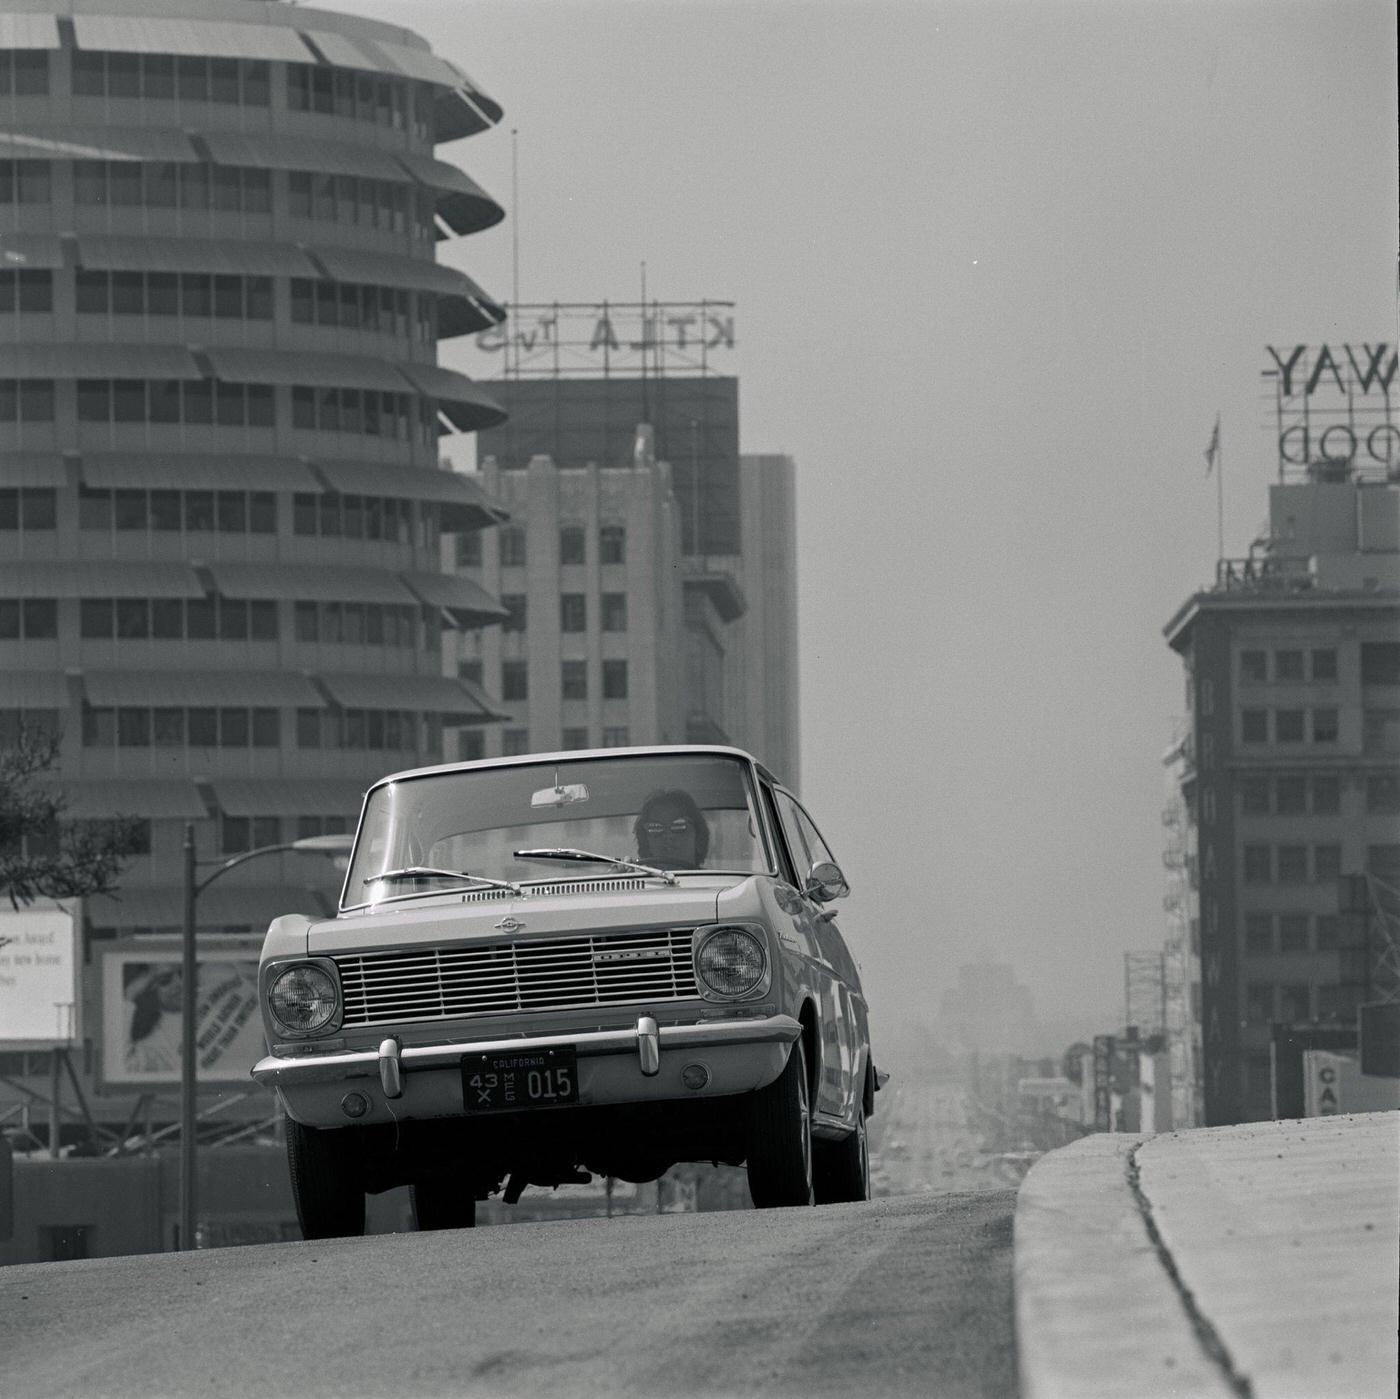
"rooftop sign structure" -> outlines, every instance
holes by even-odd
[[[1267,362],[1261,376],[1271,384],[1280,480],[1299,477],[1317,463],[1344,465],[1359,479],[1393,480],[1400,471],[1400,431],[1395,410],[1397,352],[1394,344],[1361,342],[1357,344],[1266,346]]]
[[[476,336],[476,348],[496,362],[488,373],[497,378],[566,378],[691,376],[733,372],[727,363],[735,348],[734,303],[725,301],[647,302],[525,303],[509,307],[507,321]]]

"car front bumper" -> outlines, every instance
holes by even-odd
[[[256,1082],[276,1089],[290,1117],[304,1125],[325,1128],[464,1115],[461,1061],[466,1055],[572,1047],[578,1055],[579,1107],[721,1097],[753,1091],[774,1081],[785,1066],[790,1045],[801,1035],[800,1022],[785,1014],[765,1017],[658,1026],[653,1018],[640,1016],[634,1028],[403,1046],[390,1035],[374,1050],[264,1057],[251,1070]],[[709,1076],[701,1088],[688,1087],[682,1079],[683,1069],[700,1064]],[[344,1105],[352,1094],[362,1100],[351,1113]]]

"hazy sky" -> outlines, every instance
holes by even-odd
[[[1396,341],[1396,35],[1390,0],[1226,3],[788,3],[343,0],[327,7],[389,18],[419,32],[506,106],[501,128],[439,151],[509,204],[511,126],[519,129],[521,300],[635,299],[643,260],[652,296],[736,301],[742,450],[790,452],[798,462],[803,791],[855,886],[840,921],[863,966],[879,1041],[880,1022],[933,1013],[962,961],[1005,958],[1032,987],[1050,1049],[1122,1020],[1122,951],[1158,947],[1164,935],[1160,757],[1182,708],[1181,672],[1160,631],[1180,602],[1214,574],[1217,494],[1202,457],[1216,413],[1222,415],[1226,554],[1242,555],[1267,515],[1266,488],[1277,470],[1260,390],[1266,343]],[[510,222],[438,250],[502,299],[511,295]],[[480,374],[481,356],[448,341],[443,362]]]

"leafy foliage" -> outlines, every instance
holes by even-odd
[[[66,898],[114,892],[125,861],[142,848],[144,823],[138,818],[121,816],[100,822],[64,820],[65,799],[60,788],[44,777],[59,757],[59,737],[22,728],[12,747],[0,748],[0,891],[16,909],[39,898]]]

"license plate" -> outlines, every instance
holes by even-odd
[[[464,1056],[461,1064],[465,1111],[469,1113],[501,1112],[528,1108],[572,1105],[578,1102],[577,1054],[573,1046],[535,1050],[525,1050]]]

